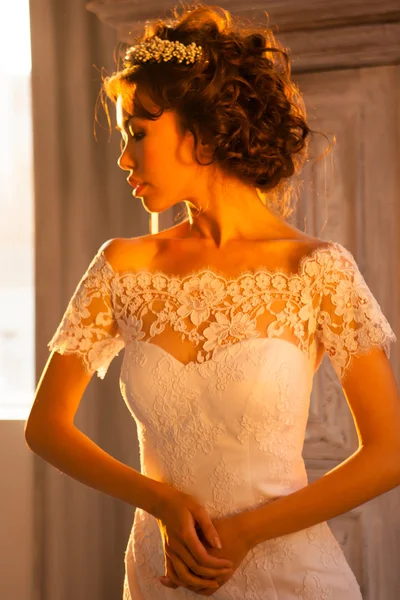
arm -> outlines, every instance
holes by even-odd
[[[26,435],[26,441],[31,450],[64,473],[86,485],[144,510],[156,517],[157,507],[162,499],[162,493],[165,489],[165,484],[145,476],[110,456],[73,425],[66,422],[52,420],[41,422],[40,427]]]
[[[237,515],[239,527],[249,546],[253,547],[261,542],[295,532],[317,524],[349,511],[363,503],[400,485],[400,451],[390,453],[377,447],[367,446],[360,448],[346,460],[313,483],[297,491],[251,511]]]
[[[374,297],[363,279],[353,258],[342,246],[341,251],[334,256],[334,263],[325,262],[321,305],[317,333],[327,352],[337,374],[354,421],[359,441],[359,449],[342,463],[318,480],[296,492],[276,500],[246,514],[238,515],[238,525],[251,545],[310,527],[346,512],[400,485],[400,397],[395,377],[389,361],[389,342],[397,339]]]
[[[107,261],[118,253],[118,240],[111,240],[101,246],[79,283],[69,303],[59,326],[49,345],[52,352],[40,378],[31,411],[25,427],[25,438],[28,445],[35,453],[60,470],[78,481],[144,510],[154,515],[159,494],[166,489],[166,485],[146,477],[115,459],[105,452],[74,426],[74,418],[84,393],[95,371],[103,378],[112,359],[124,345],[119,333],[113,310],[113,303],[111,285],[112,274]]]

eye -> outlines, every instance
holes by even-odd
[[[135,133],[132,129],[130,125],[128,129],[130,134],[135,141],[139,141],[144,137],[144,133],[139,133],[141,132]]]

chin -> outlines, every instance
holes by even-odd
[[[184,201],[172,200],[169,201],[163,196],[155,194],[150,196],[149,199],[147,192],[142,196],[138,196],[138,198],[141,198],[143,206],[148,210],[154,213],[161,213]]]

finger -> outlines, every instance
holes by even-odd
[[[198,564],[206,567],[223,569],[224,568],[231,568],[234,566],[232,561],[227,559],[219,558],[209,554],[199,539],[195,531],[188,530],[190,531],[182,536],[182,544],[187,547],[187,548]]]
[[[160,583],[166,587],[172,588],[175,589],[179,587],[178,585],[172,583],[169,577],[161,576],[163,577],[159,577],[159,579]]]
[[[222,549],[222,544],[218,532],[213,524],[209,514],[203,506],[199,505],[196,511],[195,516],[196,520],[199,524],[203,532],[205,537],[211,546],[218,549]]]
[[[185,587],[191,586],[197,589],[205,588],[210,589],[219,589],[219,584],[213,580],[208,580],[197,576],[189,571],[186,565],[177,554],[170,550],[172,549],[167,549],[167,561],[172,562],[172,568],[176,574],[178,581],[182,582]]]
[[[203,506],[198,504],[197,500],[191,496],[185,494],[185,502],[189,509],[184,526],[183,531],[187,531],[181,535],[183,540],[199,564],[210,567],[234,567],[233,562],[227,559],[216,557],[208,553],[205,547],[201,541],[196,531],[196,527],[200,527],[200,533],[204,530],[208,531],[211,545],[214,537],[219,537],[216,529],[212,522],[207,510]]]
[[[198,563],[204,566],[211,567],[232,567],[234,566],[232,561],[225,559],[212,556],[214,555],[209,554],[197,535],[194,522],[192,522],[189,526],[186,533],[182,534],[182,541],[187,547]]]
[[[167,572],[170,573],[170,577],[164,577],[160,578],[160,582],[166,587],[173,589],[177,589],[179,587],[183,587],[188,589],[200,595],[204,595],[209,596],[215,592],[215,589],[203,588],[200,589],[196,586],[186,585],[181,581],[179,579],[177,575],[172,562],[167,558],[168,563]],[[173,583],[171,580],[171,575],[173,580],[178,583]]]
[[[175,589],[179,587],[185,587],[185,584],[181,581],[179,579],[175,570],[172,562],[168,556],[167,555],[165,556],[166,560],[166,578],[169,579],[169,585],[166,581],[165,584],[168,587],[174,588]]]
[[[219,588],[200,587],[197,585],[193,585],[185,584],[182,577],[178,577],[178,572],[172,559],[165,554],[166,562],[166,572],[172,574],[175,584],[171,581],[168,582],[168,578],[159,578],[162,579],[167,579],[167,582],[161,581],[164,586],[174,589],[180,587],[184,587],[200,595],[204,595],[209,596],[222,587],[231,577],[234,571],[231,568],[228,576],[221,576],[211,580],[219,584]],[[204,579],[202,579],[202,586],[205,584]]]
[[[208,579],[214,579],[219,576],[224,575],[232,575],[234,571],[233,567],[220,567],[216,568],[206,567],[198,563],[188,549],[176,539],[172,539],[169,544],[166,543],[164,547],[164,552],[177,555],[188,568],[195,574]]]

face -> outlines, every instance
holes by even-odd
[[[193,182],[197,180],[200,174],[200,169],[206,168],[198,165],[194,158],[194,138],[190,132],[182,133],[179,128],[175,112],[166,110],[161,117],[154,121],[133,117],[119,95],[116,105],[116,112],[117,128],[121,133],[121,154],[118,160],[120,168],[129,172],[128,178],[146,185],[138,193],[138,197],[142,198],[143,205],[151,212],[160,212],[186,199],[193,188]],[[141,95],[141,100],[146,109],[156,113],[157,108],[152,105],[149,100]]]

